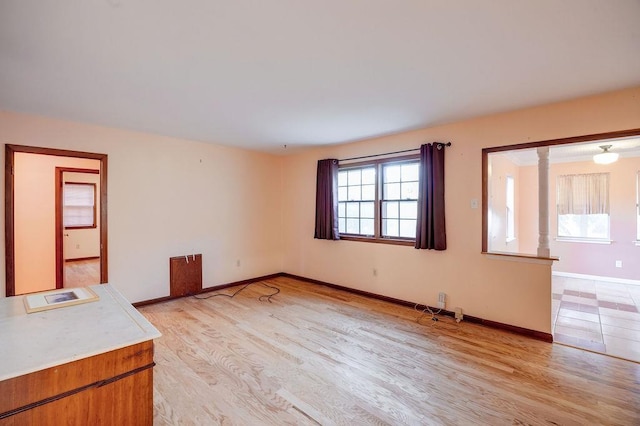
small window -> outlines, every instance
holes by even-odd
[[[515,185],[513,176],[506,176],[506,241],[509,242],[515,240]]]
[[[354,236],[375,239],[398,240],[415,240],[417,215],[417,207],[419,172],[419,160],[413,159],[381,160],[366,164],[341,166],[338,176],[338,208],[339,232],[344,236]]]
[[[609,206],[609,173],[597,173],[595,174],[558,175],[557,186],[558,237],[591,240],[608,240],[610,236],[609,229],[610,225]]]
[[[640,241],[640,170],[637,174],[637,180],[636,185],[637,193],[636,202],[637,230],[636,241]]]
[[[63,192],[63,223],[65,229],[96,228],[96,185],[93,183],[81,183],[65,182]]]

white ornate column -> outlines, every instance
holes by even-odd
[[[537,148],[538,160],[538,191],[539,213],[539,238],[537,252],[538,257],[550,257],[549,238],[549,146]]]

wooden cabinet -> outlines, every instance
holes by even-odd
[[[71,424],[78,425],[153,425],[153,341],[147,341],[120,349],[6,380],[0,382],[0,426]]]
[[[153,394],[154,340],[162,335],[110,284],[90,286],[97,296],[96,301],[26,314],[23,296],[8,297],[0,300],[0,426],[35,425],[153,425]]]

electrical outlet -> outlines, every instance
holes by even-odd
[[[236,266],[239,267],[241,266],[241,263],[239,259],[237,260],[236,261]]]
[[[440,309],[444,309],[445,307],[446,299],[446,295],[444,292],[440,292],[439,294],[438,301],[438,308]]]
[[[463,320],[463,317],[462,308],[456,307],[455,310],[455,319],[458,323],[459,322]]]
[[[616,260],[615,263],[616,268],[622,268],[622,261],[620,260]]]
[[[373,268],[373,276],[376,277],[377,277],[378,273],[377,269],[375,268]]]

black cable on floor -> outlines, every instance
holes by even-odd
[[[214,297],[224,297],[233,298],[248,287],[252,285],[258,283],[250,283],[245,285],[231,294],[221,293],[212,294],[205,296],[193,295],[194,298],[202,300],[207,299]],[[266,287],[273,289],[275,292],[270,294],[258,296],[258,301],[267,301],[272,304],[271,298],[279,293],[280,293],[280,289],[276,287],[269,285],[265,283],[261,283]]]

